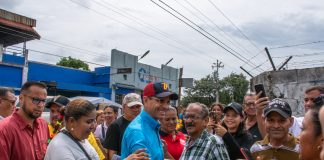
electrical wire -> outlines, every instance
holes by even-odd
[[[273,49],[278,49],[287,48],[301,46],[305,45],[309,45],[319,43],[323,43],[324,41],[320,40],[321,41],[316,41],[303,43],[297,44],[287,45],[275,47],[269,48],[267,49],[275,50]]]
[[[70,1],[85,8],[90,10],[100,15],[115,21],[129,28],[137,31],[149,37],[157,40],[160,41],[165,44],[169,46],[171,46],[180,50],[186,53],[189,52],[179,47],[174,45],[174,44],[163,41],[163,40],[149,34],[140,30],[136,29],[136,28],[129,25],[110,16],[104,14],[93,9],[91,9],[91,8],[74,1],[75,0],[68,0]],[[206,59],[210,61],[210,57],[207,56]],[[199,55],[198,52],[197,54]]]
[[[42,54],[49,55],[62,58],[70,58],[68,57],[59,55],[51,53],[41,51],[30,49],[29,48],[26,50]],[[108,67],[116,69],[119,69],[114,67],[113,67],[100,64],[92,62],[81,60],[81,61],[89,64],[93,64],[99,66]],[[155,77],[170,81],[176,81],[178,80],[173,80],[168,78],[157,76],[154,75]],[[19,50],[15,49],[16,48],[24,49],[21,47],[12,46],[15,48],[6,47],[9,49],[11,49],[17,51]],[[132,72],[130,73],[136,74],[141,73],[139,74],[152,75],[149,73],[144,73],[136,72]],[[120,73],[111,73],[108,75],[113,75],[118,74]]]
[[[184,0],[187,4],[191,6],[191,8],[192,8],[202,15],[204,17],[218,29],[222,32],[223,34],[219,34],[232,44],[242,51],[243,51],[248,54],[251,54],[251,52],[249,51],[242,45],[233,38],[219,26],[206,15],[200,10],[187,0]],[[176,0],[175,0],[176,2],[187,10],[192,14],[202,21],[206,23],[207,22],[197,16],[193,13],[186,7],[180,3]],[[215,32],[215,30],[212,26],[212,30],[214,30]],[[225,35],[227,36],[223,36],[223,35],[224,34]],[[233,41],[235,42],[232,42]]]
[[[68,57],[55,54],[47,52],[35,50],[33,49],[29,49],[29,48],[26,50],[33,52],[44,54],[53,56],[63,58],[68,58]],[[95,65],[100,66],[105,66],[105,65],[92,62],[81,60],[81,61],[86,63]],[[10,46],[16,48],[23,49],[23,47],[14,46]],[[9,48],[8,47],[6,48],[11,49],[13,48]]]
[[[324,52],[315,52],[313,53],[301,54],[297,54],[285,56],[273,57],[271,58],[286,58],[291,56],[296,57],[304,57],[311,56],[324,55]]]
[[[248,36],[240,29],[239,28],[230,18],[226,16],[224,12],[218,7],[217,7],[215,3],[214,3],[210,0],[208,0],[216,10],[220,12],[225,18],[226,19],[235,27],[233,28],[236,28],[244,38],[248,40],[252,45],[253,46],[258,50],[260,50],[260,48],[255,45],[257,44],[254,44]]]
[[[41,39],[44,39],[46,41],[62,45],[63,46],[58,46],[61,47],[68,48],[66,47],[74,48],[76,50],[83,51],[87,53],[88,54],[96,56],[105,56],[107,55],[100,54],[96,52],[91,51],[83,49],[69,45],[58,42],[55,42],[55,41],[43,38]],[[0,26],[0,28],[1,28],[12,31],[18,33],[25,35],[25,36],[24,36],[16,34],[15,34],[8,32],[0,30],[0,32],[12,35],[18,37],[26,39],[29,37],[25,37],[28,36],[30,36],[36,39],[36,38],[38,38],[33,35],[26,33],[13,29],[3,26]],[[57,46],[59,45],[50,44],[50,45]],[[38,42],[44,43],[39,40],[40,41],[35,41]],[[108,57],[107,57],[108,59],[110,58]],[[49,44],[48,42],[47,44]]]
[[[191,25],[187,22],[182,19],[160,5],[153,0],[150,1],[154,3],[154,4],[158,6],[173,16],[184,23],[188,26],[196,31],[214,43],[226,51],[231,54],[235,57],[244,62],[247,62],[240,57],[223,46],[210,37],[203,33],[201,32],[203,31],[217,40],[219,41],[219,40],[208,32],[203,29],[199,26],[187,18],[177,11],[175,10],[171,7],[162,1],[160,0],[161,4],[162,3],[172,10],[177,13],[182,17],[184,18],[191,23],[200,29],[200,30],[199,30]],[[253,64],[251,61],[251,64],[249,62],[249,64],[250,66],[255,67],[255,64],[254,65],[250,65]],[[234,49],[229,48],[232,50]],[[243,55],[238,54],[241,56]],[[200,31],[201,29],[202,31]]]

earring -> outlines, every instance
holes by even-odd
[[[74,128],[71,128],[71,131],[74,131]]]

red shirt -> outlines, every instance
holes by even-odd
[[[6,118],[0,122],[0,160],[40,160],[44,159],[47,147],[47,141],[49,137],[49,133],[47,124],[45,120],[41,118],[36,119],[33,124],[33,128],[24,121],[20,115],[18,115],[17,110],[12,115]]]
[[[177,160],[179,159],[183,151],[184,147],[186,143],[186,139],[184,134],[181,132],[177,132],[177,133],[173,139],[173,134],[167,134],[160,131],[160,135],[161,139],[165,140],[167,144],[168,148],[168,152]]]

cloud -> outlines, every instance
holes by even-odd
[[[23,0],[0,0],[0,4],[1,8],[12,9],[13,9],[18,5],[21,3],[22,3]]]
[[[281,18],[275,19],[277,18],[267,19],[262,19],[241,25],[241,29],[249,38],[255,42],[260,45],[267,46],[279,46],[284,44],[288,44],[291,42],[296,42],[297,39],[300,42],[308,42],[313,41],[322,40],[324,36],[324,24],[320,22],[324,21],[319,18],[315,18],[310,15],[306,14],[306,15],[289,14]],[[242,38],[241,34],[230,26],[224,26],[223,29],[229,32],[233,36]]]

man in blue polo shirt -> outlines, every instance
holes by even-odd
[[[168,84],[163,82],[159,82],[157,83],[150,83],[144,88],[143,95],[144,108],[138,116],[130,123],[125,132],[122,140],[121,157],[123,159],[138,149],[145,148],[150,158],[156,160],[162,160],[170,156],[167,150],[163,150],[163,146],[160,138],[159,131],[160,125],[158,119],[164,117],[165,113],[168,109],[169,103],[170,105],[170,100],[177,100],[178,96],[176,93],[170,92],[168,88]]]

